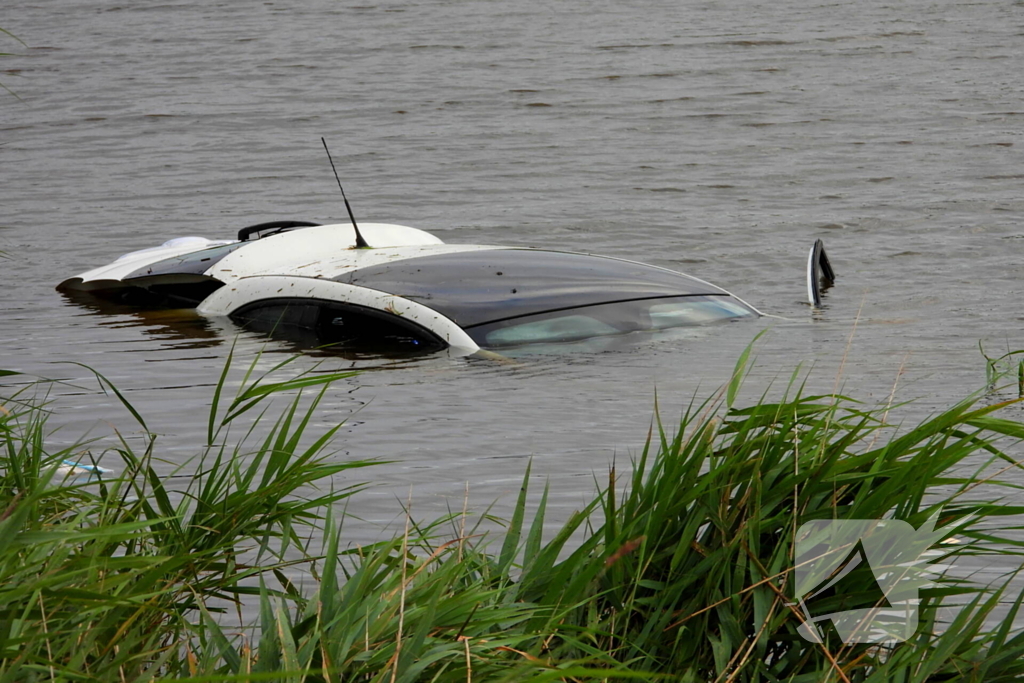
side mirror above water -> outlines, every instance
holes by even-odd
[[[817,239],[810,251],[807,269],[807,286],[809,303],[816,308],[821,307],[822,302],[821,293],[834,285],[835,279],[835,274],[825,250],[821,239]]]

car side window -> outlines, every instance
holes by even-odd
[[[447,346],[437,335],[418,324],[391,313],[353,304],[322,300],[297,298],[278,298],[254,302],[239,309],[230,316],[232,320],[251,331],[262,333],[309,348],[335,347],[341,350],[366,350],[376,352],[429,352],[442,349]]]

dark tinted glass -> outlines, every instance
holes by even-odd
[[[211,267],[233,251],[246,245],[242,242],[217,246],[195,252],[169,258],[142,267],[123,278],[124,282],[134,278],[171,274],[202,274]]]
[[[757,313],[734,298],[726,296],[688,296],[683,297],[637,300],[573,308],[527,316],[470,327],[466,330],[479,346],[492,348],[537,343],[555,343],[575,341],[592,337],[700,325],[742,318],[757,317]]]
[[[487,323],[560,309],[629,300],[675,296],[724,294],[723,290],[682,274],[652,266],[616,259],[572,253],[519,249],[495,249],[426,256],[358,269],[335,278],[339,282],[363,286],[414,300],[436,310],[465,328]]]
[[[305,347],[335,346],[350,350],[362,350],[383,353],[399,351],[432,351],[445,348],[447,344],[428,330],[403,318],[386,312],[355,305],[314,299],[294,298],[279,298],[259,301],[239,309],[230,316],[232,320],[253,331],[265,333],[277,338],[293,342]]]

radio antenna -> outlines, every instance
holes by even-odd
[[[355,248],[369,248],[368,244],[362,236],[351,208],[344,191],[326,142],[323,136],[321,139],[330,162],[340,190],[343,197],[344,203],[353,226],[356,238],[355,243]]]

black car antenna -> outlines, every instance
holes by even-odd
[[[369,248],[368,244],[362,236],[351,208],[344,191],[326,142],[322,136],[322,142],[332,167],[348,213],[354,229],[356,238],[355,243],[355,248]]]

